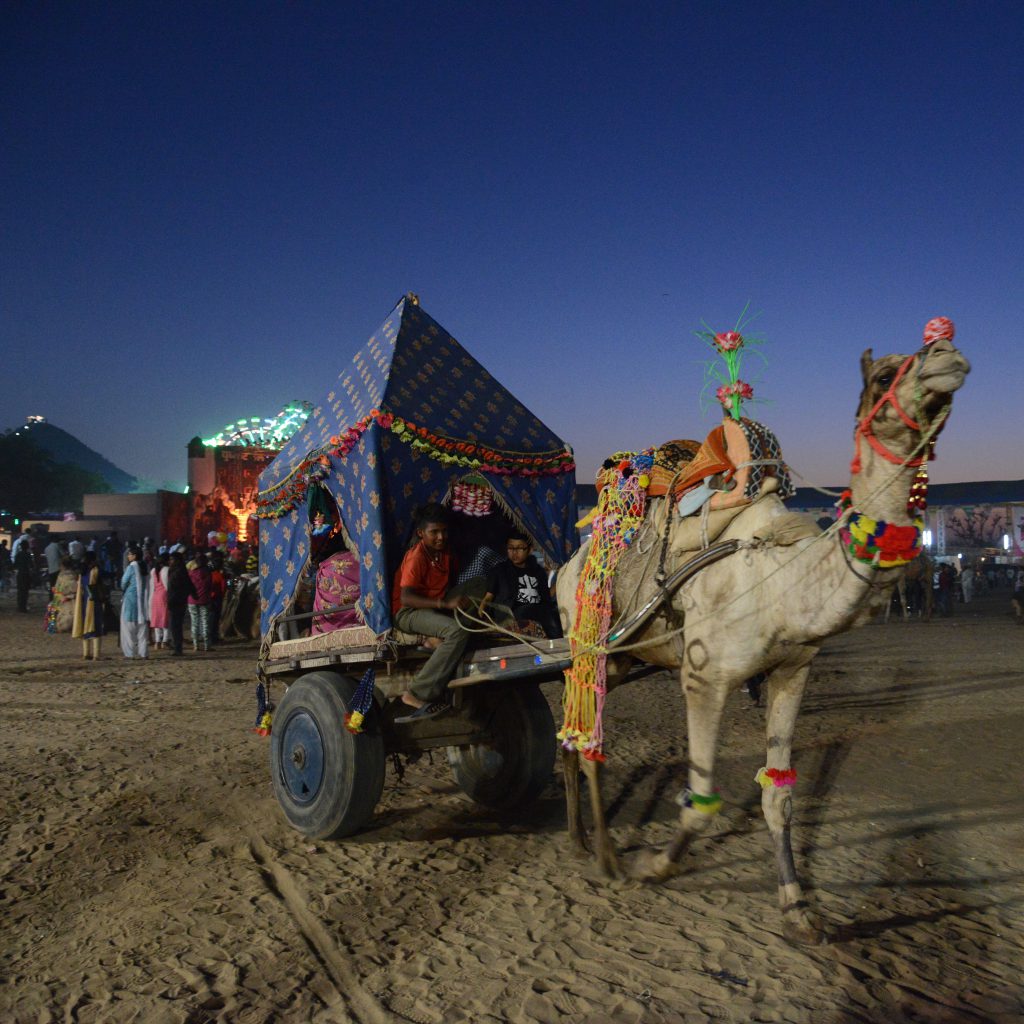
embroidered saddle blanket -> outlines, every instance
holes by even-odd
[[[714,492],[710,499],[710,510],[716,511],[748,504],[761,494],[763,482],[769,477],[777,478],[777,492],[784,500],[796,491],[783,460],[780,446],[774,433],[764,425],[746,418],[739,420],[727,418],[710,432],[703,442],[692,440],[674,440],[666,442],[653,450],[653,463],[646,488],[647,495],[652,498],[669,494],[674,502],[706,481],[711,481]],[[618,452],[606,461],[598,472],[596,481],[598,493],[617,477],[622,465],[633,453]]]

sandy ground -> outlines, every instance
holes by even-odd
[[[738,693],[728,707],[717,782],[727,803],[714,832],[689,853],[686,874],[659,888],[601,881],[592,866],[568,857],[560,780],[555,777],[540,803],[505,820],[475,808],[454,786],[443,755],[411,766],[400,784],[391,768],[373,826],[352,841],[314,844],[286,826],[270,790],[267,741],[252,733],[255,648],[236,644],[208,654],[127,663],[108,638],[102,663],[82,663],[76,641],[42,633],[42,595],[33,594],[34,614],[19,617],[9,596],[0,599],[0,709],[3,737],[0,845],[0,1021],[159,1022],[383,1021],[440,1022],[943,1021],[1019,1021],[1024,1013],[1024,799],[1018,755],[1024,742],[1024,630],[1009,617],[1007,591],[931,623],[874,625],[831,642],[816,663],[797,733],[796,847],[811,902],[841,938],[823,947],[793,947],[781,937],[772,859],[753,775],[763,761],[763,712]],[[610,697],[608,788],[616,843],[627,851],[669,837],[686,757],[682,699],[674,679],[657,676],[617,691]]]

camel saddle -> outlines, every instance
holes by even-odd
[[[783,460],[780,446],[774,433],[763,425],[746,418],[738,420],[728,417],[711,431],[703,442],[692,440],[674,440],[666,442],[655,449],[646,492],[649,498],[670,495],[673,504],[702,484],[710,484],[710,510],[715,511],[747,505],[762,493],[762,484],[769,476],[777,479],[776,491],[784,499],[792,495],[795,489]],[[614,478],[619,460],[632,453],[615,453],[597,474],[598,494]]]

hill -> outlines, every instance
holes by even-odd
[[[40,417],[30,417],[27,423],[16,429],[28,436],[37,446],[50,454],[54,461],[60,464],[71,464],[102,477],[115,493],[130,493],[140,488],[138,479],[119,468],[66,431]]]

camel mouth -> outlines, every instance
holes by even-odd
[[[921,373],[919,379],[931,392],[947,395],[953,393],[963,386],[969,369],[951,367],[947,369],[937,369],[931,372],[925,371]]]
[[[961,388],[971,368],[969,363],[956,349],[948,352],[938,352],[930,353],[918,375],[919,381],[934,393],[951,394]]]

